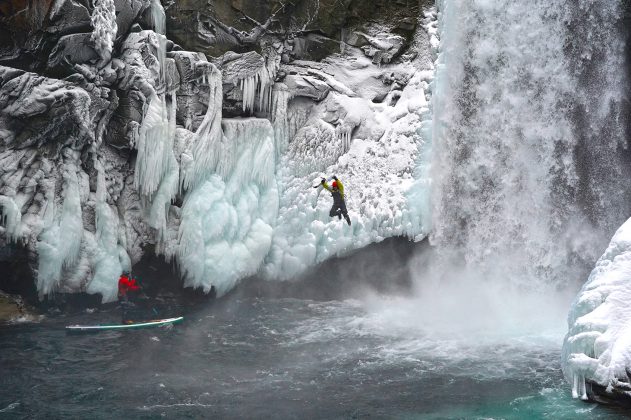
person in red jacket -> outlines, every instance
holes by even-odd
[[[130,276],[128,272],[123,272],[119,279],[118,284],[118,296],[119,300],[129,300],[138,297],[141,289],[137,282],[134,278]]]

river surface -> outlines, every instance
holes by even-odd
[[[431,334],[399,313],[414,307],[414,301],[401,297],[380,297],[315,301],[302,298],[235,293],[222,299],[181,309],[187,319],[181,324],[167,328],[75,334],[65,333],[65,324],[119,322],[119,309],[84,310],[80,313],[49,315],[39,322],[0,327],[0,418],[344,418],[507,418],[594,419],[621,418],[623,411],[573,400],[558,365],[563,331],[490,334],[480,341],[456,334]]]

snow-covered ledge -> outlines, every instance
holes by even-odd
[[[573,304],[568,317],[569,330],[564,341],[562,361],[565,376],[572,386],[574,398],[588,399],[592,385],[607,396],[618,399],[631,400],[631,218],[618,229],[605,252],[599,260]]]

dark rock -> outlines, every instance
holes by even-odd
[[[33,70],[42,69],[47,61],[50,51],[56,43],[58,36],[44,32],[48,22],[46,18],[54,0],[31,1],[27,0],[2,0],[0,4],[0,64],[13,66],[26,70]]]
[[[0,135],[0,139],[5,147],[14,147],[19,148],[49,145],[56,151],[63,145],[85,136],[89,138],[93,137],[90,130],[92,116],[90,110],[93,95],[71,83],[39,76],[34,74],[0,66],[0,127],[4,127]]]
[[[591,382],[587,382],[588,396],[590,400],[602,404],[627,408],[627,409],[631,408],[631,386],[630,382],[620,381],[612,387],[607,387]]]
[[[150,6],[150,0],[113,0],[116,8],[116,20],[118,29],[117,34],[117,38],[124,37],[129,32],[139,32],[134,28],[140,28],[140,26],[135,22],[141,13]]]
[[[60,35],[64,35],[72,33],[85,32],[91,31],[90,12],[85,5],[78,2],[67,0],[61,0],[56,3],[54,8],[51,9],[49,16],[50,26],[46,27],[45,31],[52,33],[57,33]]]
[[[55,70],[62,66],[69,64],[73,64],[96,63],[100,57],[94,48],[94,43],[91,37],[92,33],[77,33],[61,37],[49,56],[48,65],[49,69]]]
[[[414,17],[405,17],[399,20],[398,19],[397,25],[396,27],[401,30],[411,32],[415,30],[417,25],[417,19]]]
[[[320,61],[333,53],[340,52],[341,48],[341,42],[324,36],[312,33],[302,37],[298,37],[294,39],[294,46],[291,53],[295,58],[303,60]]]
[[[368,24],[377,24],[398,33],[408,40],[415,28],[421,4],[430,3],[426,0],[404,0],[395,2],[390,0],[304,0],[288,2],[277,0],[266,2],[251,0],[195,0],[177,1],[169,0],[165,2],[168,36],[186,49],[200,51],[213,56],[218,56],[230,50],[240,52],[256,49],[268,38],[273,38],[274,42],[285,41],[292,38],[302,39],[301,44],[295,52],[297,57],[321,59],[326,56],[339,51],[339,45],[332,41],[339,41],[343,29],[355,29]],[[287,62],[289,56],[283,56],[283,62]]]
[[[365,34],[362,33],[357,31],[354,31],[344,37],[343,41],[347,44],[353,46],[358,47],[358,48],[369,44],[368,40]]]
[[[166,79],[167,91],[170,92],[178,90],[180,86],[180,76],[175,60],[171,58],[166,58],[166,72],[165,77]]]
[[[211,65],[203,54],[184,51],[175,51],[168,54],[173,59],[180,78],[179,88],[176,93],[177,101],[177,110],[176,119],[178,123],[189,129],[193,130],[197,128],[206,112],[208,105],[209,91],[208,84],[204,83],[205,75],[209,74],[209,70]]]

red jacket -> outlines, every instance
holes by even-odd
[[[125,296],[128,292],[132,291],[139,291],[140,289],[135,279],[126,276],[126,275],[122,275],[119,279],[118,286],[118,290],[119,296]]]

